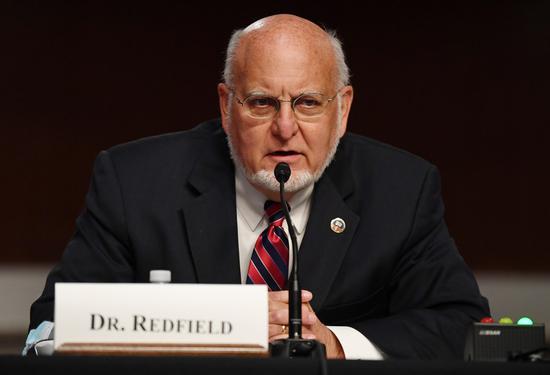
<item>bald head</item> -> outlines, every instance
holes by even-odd
[[[229,86],[234,86],[235,80],[246,74],[252,64],[261,64],[267,61],[271,63],[278,59],[281,65],[292,63],[298,69],[303,69],[310,66],[321,66],[322,70],[318,74],[327,75],[337,88],[349,84],[349,71],[346,64],[340,41],[336,37],[334,33],[326,31],[310,21],[293,15],[281,14],[260,19],[243,29],[235,31],[228,46],[226,62],[224,72],[224,81]]]
[[[310,21],[293,15],[285,14],[280,14],[267,17],[256,21],[242,30],[242,35],[243,39],[269,38],[270,39],[286,38],[287,40],[315,42],[321,41],[327,43],[328,41],[328,34],[318,26]]]

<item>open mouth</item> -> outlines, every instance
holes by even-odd
[[[278,150],[272,152],[268,154],[268,157],[272,160],[276,162],[285,162],[291,164],[293,164],[299,161],[299,160],[303,154],[299,152],[291,150]]]

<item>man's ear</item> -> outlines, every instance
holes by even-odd
[[[223,128],[227,135],[228,131],[229,122],[228,120],[230,115],[229,111],[230,107],[229,102],[231,94],[229,89],[225,83],[219,83],[217,87],[219,102],[220,114]]]
[[[341,123],[338,136],[341,137],[346,133],[347,123],[353,99],[353,87],[349,85],[344,87],[340,90],[340,94],[341,98],[340,103],[341,109],[340,107],[341,115]]]

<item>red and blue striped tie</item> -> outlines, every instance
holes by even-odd
[[[266,284],[271,291],[276,291],[285,289],[288,277],[289,249],[289,244],[287,236],[282,226],[284,219],[281,203],[268,200],[265,204],[264,208],[269,219],[269,225],[260,235],[257,240],[254,248],[249,266],[247,277],[247,284]]]

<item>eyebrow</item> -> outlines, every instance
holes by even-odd
[[[262,91],[254,90],[245,94],[246,96],[246,97],[254,95],[271,96],[271,95],[266,92]]]
[[[264,91],[254,90],[245,94],[245,98],[255,95],[271,97],[277,99],[278,99],[278,96],[275,96],[270,94]],[[327,96],[319,91],[311,90],[306,90],[301,92],[298,95],[294,96],[290,96],[291,100],[299,97],[305,94],[317,94],[325,96]]]

